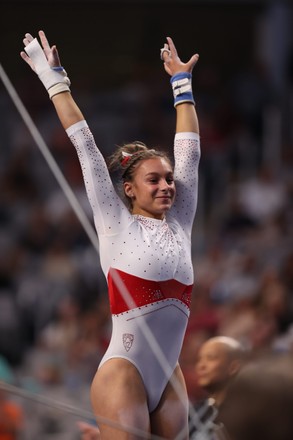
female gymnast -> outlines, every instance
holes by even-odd
[[[174,143],[174,170],[168,157],[162,152],[148,148],[140,142],[125,145],[117,149],[111,159],[111,167],[120,168],[125,200],[120,197],[114,187],[105,161],[81,112],[70,93],[70,82],[65,71],[61,66],[56,46],[50,46],[44,32],[39,31],[40,43],[29,34],[25,34],[24,47],[21,56],[38,75],[48,92],[61,122],[78,154],[99,240],[101,265],[108,283],[109,295],[113,326],[110,344],[99,366],[91,387],[91,400],[95,416],[106,418],[124,426],[128,426],[169,439],[188,439],[188,399],[184,380],[178,361],[188,320],[193,280],[193,271],[191,255],[191,234],[197,203],[198,167],[200,154],[198,121],[192,91],[192,71],[198,59],[198,54],[193,55],[186,64],[180,60],[173,42],[169,37],[160,52],[166,73],[170,75],[176,113],[176,131]],[[138,436],[99,422],[101,440],[133,440]],[[157,355],[153,341],[157,344],[165,362]],[[145,328],[154,336],[150,340]]]

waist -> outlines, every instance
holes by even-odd
[[[117,269],[110,268],[107,279],[108,281],[110,304],[112,314],[118,314],[139,307],[156,302],[162,301],[169,298],[173,298],[178,300],[185,304],[189,309],[191,300],[191,294],[193,285],[186,285],[174,279],[162,281],[147,280],[124,272]]]

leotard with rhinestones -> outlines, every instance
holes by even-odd
[[[88,198],[92,208],[95,226],[99,237],[101,266],[108,282],[110,305],[113,326],[110,344],[99,366],[113,358],[123,358],[135,365],[142,378],[148,398],[149,412],[153,411],[157,406],[168,381],[177,364],[188,320],[193,278],[193,271],[191,253],[191,232],[197,204],[198,168],[200,154],[199,137],[196,133],[176,133],[174,143],[174,157],[175,161],[174,176],[176,187],[176,200],[164,220],[160,220],[131,214],[115,190],[103,157],[96,145],[92,134],[84,120],[68,128],[67,133],[77,151],[81,166]]]

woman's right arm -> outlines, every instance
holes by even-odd
[[[69,87],[70,81],[65,71],[61,66],[56,46],[50,46],[44,32],[40,30],[39,35],[42,46],[42,48],[37,39],[33,38],[30,34],[26,34],[24,39],[25,51],[21,52],[21,56],[38,76],[47,90],[55,108],[61,123],[66,131],[77,152],[81,166],[88,198],[92,208],[94,216],[97,232],[102,234],[113,233],[119,228],[123,227],[124,221],[128,222],[130,215],[126,207],[118,196],[115,191],[104,159],[101,153],[97,147],[93,136],[84,119],[84,116],[72,97]]]

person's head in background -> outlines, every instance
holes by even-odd
[[[243,367],[229,388],[221,414],[221,420],[227,433],[224,437],[228,440],[293,440],[293,355],[276,355],[276,354],[249,362]]]
[[[196,370],[198,385],[207,392],[208,397],[214,399],[214,402],[217,407],[222,404],[226,396],[227,388],[232,380],[237,374],[242,365],[244,357],[244,350],[241,344],[236,340],[232,338],[223,336],[218,336],[209,339],[205,342],[204,342],[199,350],[198,357],[196,364]]]

